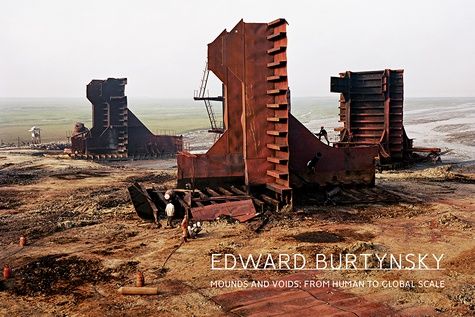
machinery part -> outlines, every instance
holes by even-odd
[[[136,274],[136,287],[143,287],[145,283],[145,279],[143,273],[140,271],[139,270]]]
[[[3,272],[3,276],[4,280],[9,280],[7,279],[11,278],[12,272],[12,270],[9,265],[5,264],[4,263]]]
[[[147,220],[153,219],[158,224],[158,210],[155,204],[152,200],[147,191],[142,185],[138,183],[134,183],[132,186],[128,187],[129,194],[132,202],[136,211],[140,218]]]

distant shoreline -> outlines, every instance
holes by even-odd
[[[405,97],[404,124],[409,138],[413,138],[416,146],[438,147],[455,150],[449,157],[454,160],[475,159],[475,115],[472,110],[475,105],[475,97]],[[42,128],[42,142],[66,142],[75,122],[82,122],[91,127],[91,106],[87,98],[70,98],[0,98],[0,141],[14,144],[18,143],[18,137],[25,142],[31,140],[29,130],[33,125]],[[128,98],[129,107],[152,132],[158,134],[174,134],[183,135],[191,150],[204,151],[214,142],[215,135],[208,133],[209,121],[203,104],[189,99]],[[291,112],[314,133],[323,125],[329,133],[330,141],[336,141],[339,135],[333,129],[342,125],[338,120],[338,95],[330,97],[293,97]],[[221,103],[213,103],[218,119],[221,115]]]

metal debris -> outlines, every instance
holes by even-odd
[[[182,218],[188,208],[191,210],[191,216],[193,221],[212,221],[222,216],[228,216],[241,222],[245,222],[252,219],[258,215],[254,206],[254,200],[259,207],[264,208],[265,203],[257,198],[252,197],[248,195],[241,195],[239,190],[234,189],[237,193],[222,187],[218,189],[207,188],[204,192],[197,190],[186,190],[174,189],[172,197],[168,201],[165,197],[165,191],[158,190],[154,188],[147,189],[138,182],[128,188],[129,194],[135,209],[139,217],[145,220],[155,220],[157,224],[161,214],[164,215],[166,204],[170,201],[174,204],[176,213],[175,218]],[[185,200],[186,196],[191,197],[191,204]]]
[[[146,189],[139,183],[134,183],[133,185],[128,187],[129,194],[132,202],[136,211],[140,218],[147,220],[153,219],[158,223],[158,210],[155,203],[153,202]]]
[[[192,208],[191,211],[193,219],[196,220],[211,221],[223,216],[228,216],[241,222],[247,221],[257,216],[252,200],[249,199],[247,200],[226,202],[218,205],[210,205]]]

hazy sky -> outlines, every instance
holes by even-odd
[[[405,68],[405,96],[475,96],[475,1],[453,0],[397,0],[392,1],[372,0],[247,1],[203,0],[134,1],[104,0],[0,0],[0,97],[84,97],[86,84],[93,78],[128,77],[127,95],[136,97],[191,98],[194,90],[198,88],[205,61],[207,45],[225,28],[229,30],[242,18],[247,22],[268,22],[280,17],[287,18],[289,43],[288,54],[289,82],[293,96],[329,96],[329,78],[345,70],[372,70],[388,68]],[[212,94],[220,91],[215,83]]]

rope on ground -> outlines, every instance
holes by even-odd
[[[166,264],[170,258],[184,243],[184,241],[180,241],[182,242],[168,255],[161,268],[160,271],[163,272],[163,270]]]

